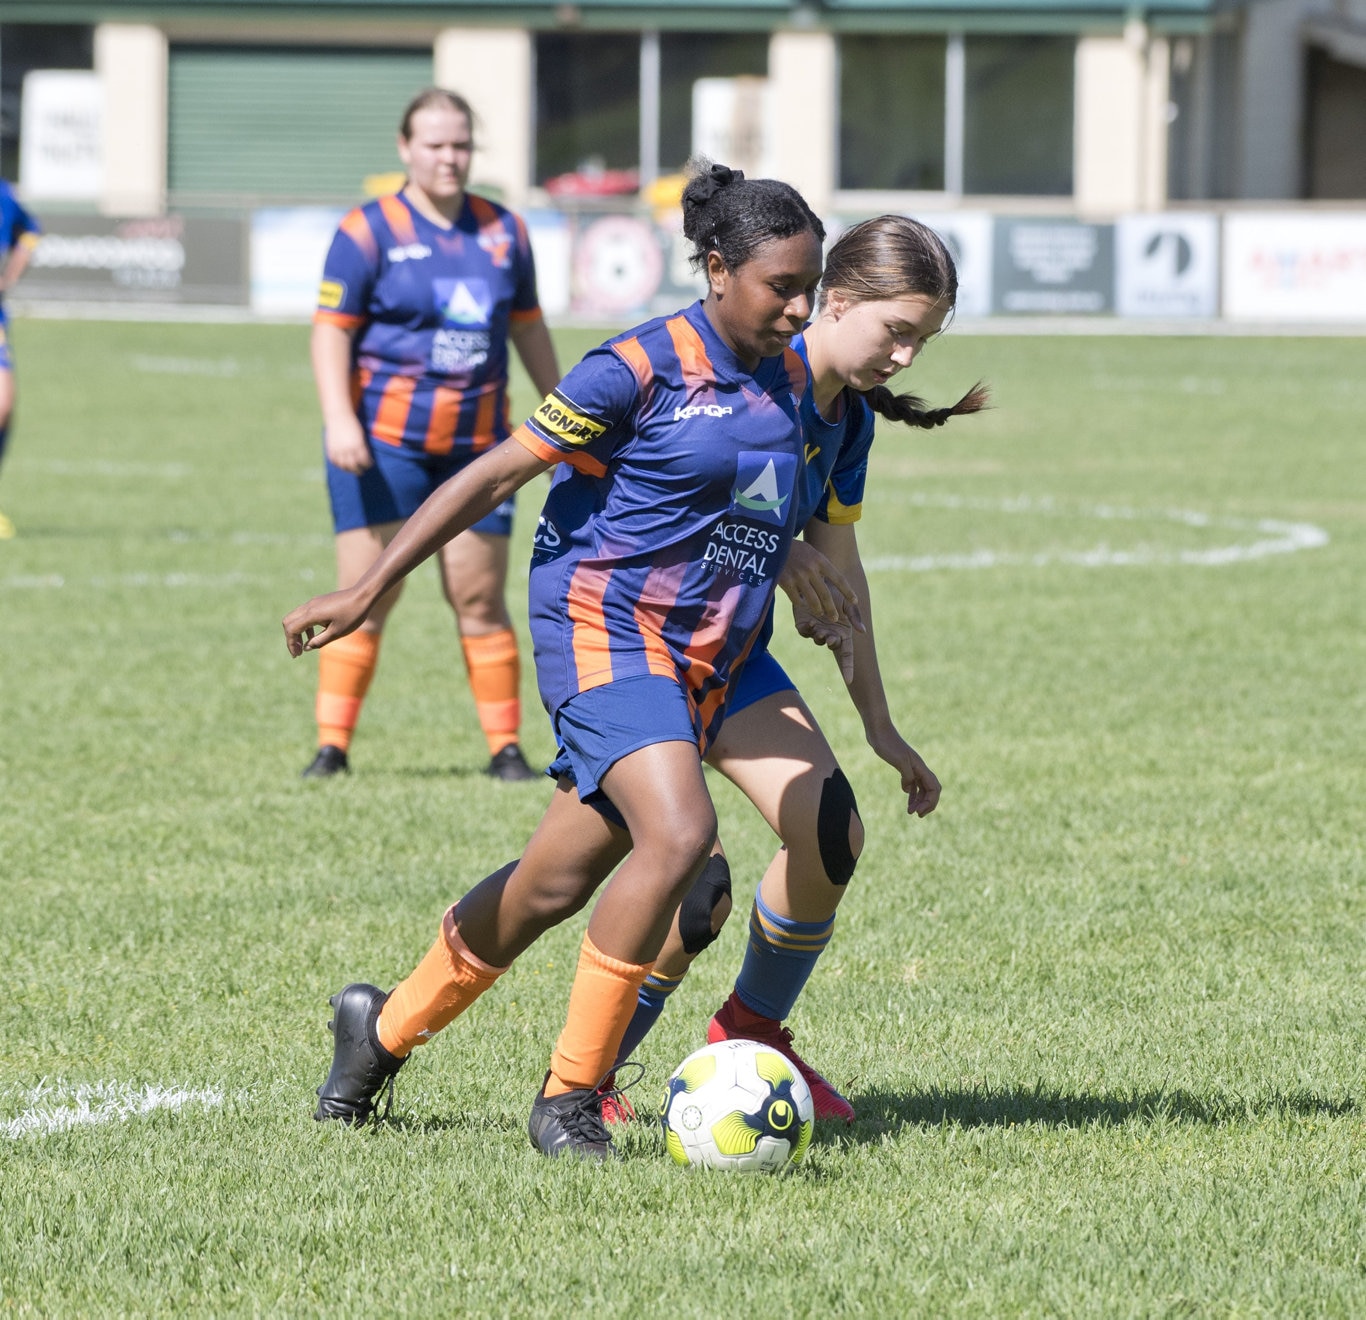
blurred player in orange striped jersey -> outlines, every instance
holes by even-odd
[[[474,146],[472,108],[456,93],[432,87],[415,97],[403,114],[397,148],[408,175],[402,190],[350,211],[338,229],[326,258],[310,352],[323,415],[326,470],[335,530],[339,587],[349,587],[362,577],[405,521],[442,482],[509,435],[508,342],[512,341],[539,395],[549,393],[560,379],[556,355],[538,303],[533,259],[524,223],[507,209],[465,190]],[[490,752],[489,773],[504,780],[533,780],[519,745],[519,655],[504,595],[514,503],[510,499],[440,550],[439,563],[444,592],[456,616],[474,701]],[[349,770],[349,745],[376,666],[383,626],[401,590],[398,584],[375,603],[362,628],[321,654],[316,711],[319,750],[303,775],[322,778]]]

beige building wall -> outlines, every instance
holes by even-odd
[[[1074,194],[1079,213],[1103,218],[1128,210],[1148,210],[1162,207],[1166,200],[1167,159],[1166,154],[1169,51],[1166,40],[1152,40],[1145,24],[1131,23],[1121,37],[1084,36],[1078,40],[1076,59]]]
[[[476,111],[475,150],[470,186],[477,191],[481,185],[494,187],[502,201],[515,209],[524,206],[532,179],[532,118],[535,100],[532,35],[525,29],[449,28],[439,32],[433,47],[436,83],[465,97]]]
[[[168,42],[163,31],[151,25],[107,23],[96,26],[94,37],[94,64],[103,92],[103,147],[104,177],[99,206],[102,213],[115,216],[149,216],[163,214],[166,203]]]
[[[771,37],[769,51],[769,73],[776,122],[771,126],[775,138],[774,159],[776,176],[798,189],[818,216],[830,213],[835,183],[835,130],[838,87],[836,42],[832,33],[815,31],[777,31]]]

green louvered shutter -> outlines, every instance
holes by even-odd
[[[174,204],[253,201],[350,202],[360,198],[365,176],[401,169],[394,144],[399,119],[410,98],[433,80],[431,49],[386,51],[337,49],[183,45],[170,48],[168,182]]]

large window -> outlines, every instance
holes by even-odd
[[[966,39],[963,192],[975,194],[1066,195],[1073,191],[1073,120],[1075,40],[1067,37],[970,37]]]
[[[945,191],[952,194],[1067,195],[1072,192],[1074,69],[1075,40],[1070,37],[1001,37],[952,34],[947,37],[850,35],[840,38],[840,148],[839,187],[849,190]]]
[[[89,25],[43,24],[6,24],[0,25],[0,176],[11,180],[18,177],[21,124],[22,87],[24,78],[30,71],[51,69],[70,70],[89,70],[93,68],[93,28]]]
[[[582,33],[547,33],[536,35],[536,92],[535,177],[538,185],[560,175],[608,170],[639,171],[643,181],[680,170],[692,153],[692,90],[698,79],[768,75],[768,33],[640,33],[624,34]]]
[[[536,36],[535,178],[538,185],[555,176],[605,169],[637,169],[639,162],[640,85],[640,34],[554,33]]]
[[[946,38],[937,37],[850,36],[841,40],[839,111],[840,187],[849,189],[941,191],[945,189],[945,88]]]

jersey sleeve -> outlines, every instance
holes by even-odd
[[[635,434],[634,419],[639,399],[639,383],[634,372],[606,345],[592,351],[563,378],[513,437],[545,462],[566,462],[589,475],[604,476],[613,457]]]
[[[315,324],[334,324],[348,330],[359,328],[369,319],[370,302],[379,270],[379,245],[364,211],[358,207],[345,217],[334,236],[325,261],[314,319]]]
[[[856,419],[852,419],[825,490],[812,516],[829,524],[839,525],[859,522],[866,481],[869,455],[875,432],[875,417],[869,406],[860,399],[855,403],[859,411]]]
[[[534,256],[527,228],[520,216],[509,215],[515,233],[515,257],[517,277],[510,313],[510,320],[514,323],[536,320],[542,316],[537,289]]]

